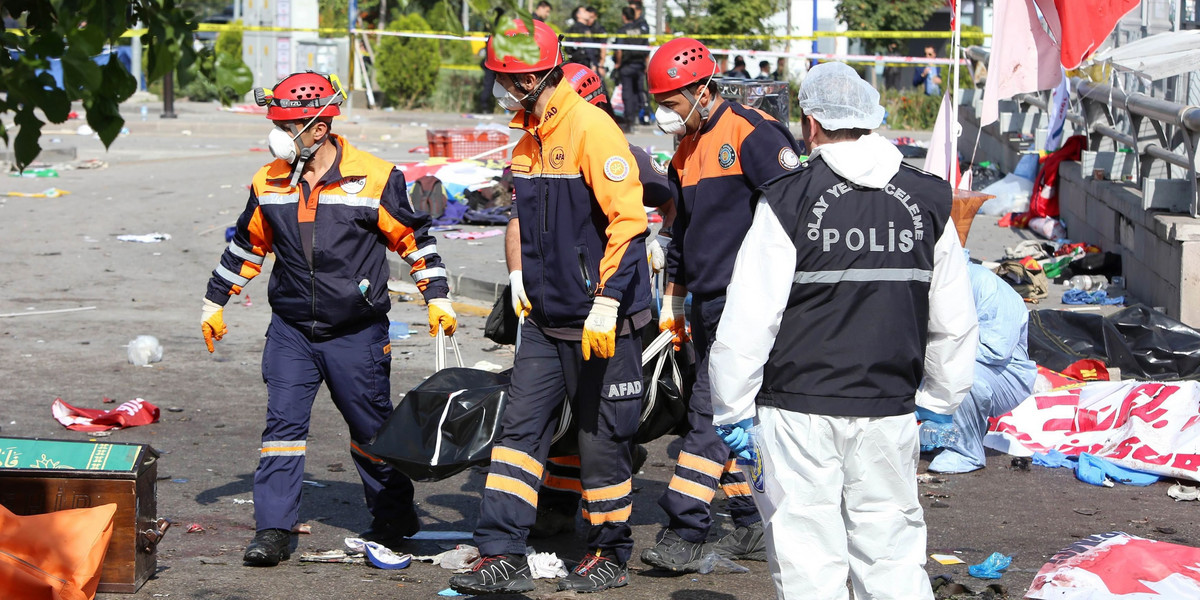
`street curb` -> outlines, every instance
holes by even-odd
[[[484,303],[487,308],[481,316],[485,316],[490,312],[490,308],[500,296],[507,285],[507,281],[503,282],[494,282],[464,275],[452,275],[448,275],[448,282],[451,293],[458,297]],[[409,273],[407,266],[403,261],[390,257],[388,261],[391,278],[408,281]],[[457,304],[454,309],[458,310]]]

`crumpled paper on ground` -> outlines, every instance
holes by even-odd
[[[460,544],[453,549],[435,555],[419,556],[413,556],[414,560],[425,562],[456,572],[467,572],[480,557],[477,547],[466,544]]]
[[[568,573],[562,560],[557,557],[555,553],[546,553],[530,552],[527,557],[532,579],[554,579],[566,577]]]
[[[144,243],[155,243],[170,240],[172,235],[166,233],[154,232],[155,233],[133,235],[135,234],[117,235],[118,241]]]

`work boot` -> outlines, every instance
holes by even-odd
[[[516,593],[528,592],[535,589],[527,559],[525,555],[512,554],[481,557],[472,568],[471,572],[452,576],[449,582],[451,588],[457,592],[469,594]]]
[[[404,517],[393,519],[385,519],[377,518],[373,519],[371,526],[365,531],[361,533],[359,537],[364,540],[378,543],[391,549],[395,549],[404,543],[405,539],[415,535],[420,529],[420,521],[413,511]]]
[[[570,509],[565,507],[547,506],[538,508],[536,520],[529,532],[529,538],[546,538],[554,536],[560,533],[573,533],[576,529],[575,509]]]
[[[578,566],[565,578],[558,582],[558,591],[574,591],[580,593],[587,593],[596,592],[611,588],[627,586],[628,582],[628,570],[626,564],[620,562],[610,553],[598,549],[595,553],[586,555]]]
[[[641,555],[642,562],[653,567],[679,573],[698,572],[701,559],[708,549],[706,544],[689,542],[683,539],[674,530],[666,529],[660,537],[658,542],[654,547],[644,550]]]
[[[291,533],[283,529],[264,529],[257,531],[253,539],[246,549],[243,558],[246,564],[254,566],[275,566],[282,560],[290,558],[290,551]]]
[[[733,560],[767,561],[765,536],[762,522],[758,521],[748,526],[738,527],[715,543],[714,550],[721,556]]]

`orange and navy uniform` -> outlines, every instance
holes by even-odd
[[[694,295],[704,297],[723,296],[731,278],[734,260],[752,220],[754,205],[752,195],[759,186],[798,167],[797,144],[787,127],[760,111],[725,100],[714,111],[698,135],[688,135],[683,138],[671,162],[669,176],[675,188],[677,215],[672,227],[673,240],[668,249],[666,265],[669,280],[683,285]]]
[[[367,322],[380,320],[389,311],[387,250],[397,251],[410,265],[412,277],[427,300],[448,296],[447,276],[433,237],[429,234],[430,216],[414,210],[407,197],[405,179],[393,164],[352,147],[342,136],[332,135],[329,143],[335,144],[337,154],[333,165],[311,190],[303,178],[294,186],[290,185],[292,166],[278,159],[262,167],[254,177],[247,207],[236,223],[236,232],[209,281],[206,298],[223,306],[260,272],[267,252],[275,252],[276,258],[267,292],[273,312],[314,340],[328,339]]]
[[[533,306],[532,320],[546,329],[581,328],[598,294],[619,301],[621,315],[626,318],[649,309],[650,294],[645,245],[647,219],[642,205],[643,191],[636,162],[621,131],[602,110],[584,101],[570,86],[560,85],[551,97],[542,119],[530,115],[528,125],[524,125],[525,111],[520,112],[510,125],[526,132],[513,151],[512,168],[514,179],[514,205],[519,211],[524,286]]]

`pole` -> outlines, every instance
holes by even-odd
[[[468,0],[462,0],[461,15],[462,27],[464,32],[470,31],[469,24],[469,7]]]
[[[958,159],[958,139],[961,132],[961,126],[958,120],[960,95],[959,78],[960,68],[962,15],[961,8],[963,0],[959,0],[954,3],[954,21],[955,25],[952,35],[952,52],[951,57],[954,61],[951,68],[951,78],[952,84],[950,137],[951,171],[949,175],[953,190],[957,189],[959,168]]]
[[[665,33],[665,25],[666,21],[665,8],[665,0],[656,0],[655,7],[656,30],[656,34],[661,35]]]
[[[380,0],[378,23],[377,28],[381,30],[386,29],[387,15],[387,0]]]
[[[817,0],[812,0],[812,27],[811,31],[814,35],[814,38],[811,44],[812,51],[814,54],[818,53],[818,42],[815,38],[815,34],[819,29],[818,6]],[[816,60],[813,60],[810,66],[815,66],[818,64]]]
[[[163,101],[164,105],[163,112],[159,118],[175,119],[177,115],[174,110],[174,93],[173,70],[168,72],[164,75],[163,82]]]
[[[131,41],[131,69],[135,78],[136,84],[136,90],[140,91],[144,89],[144,84],[142,68],[142,47],[141,36],[134,36]],[[135,27],[141,29],[143,24],[140,20]]]
[[[355,88],[356,61],[355,63],[356,45],[355,33],[357,20],[357,0],[350,0],[348,4],[348,63],[347,67],[348,79],[348,84],[347,91],[353,91]],[[352,100],[347,99],[348,108],[352,108]]]

